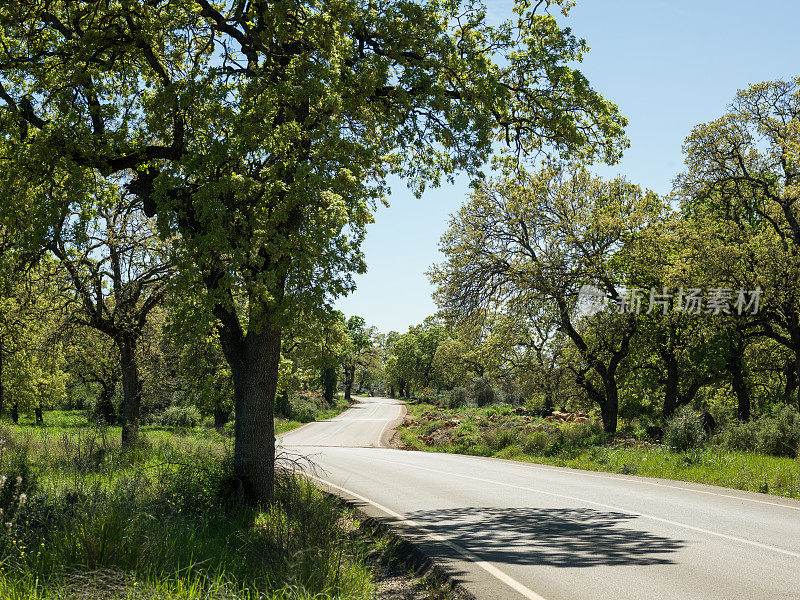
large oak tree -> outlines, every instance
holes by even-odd
[[[547,151],[615,160],[621,149],[622,117],[573,67],[587,47],[548,13],[571,2],[518,0],[513,20],[491,27],[480,2],[387,0],[228,0],[12,0],[0,6],[0,126],[5,134],[0,152],[6,166],[0,193],[6,213],[45,218],[66,201],[90,206],[98,179],[122,177],[150,215],[157,215],[163,236],[178,236],[179,260],[188,281],[201,281],[234,380],[236,420],[234,470],[256,502],[271,500],[274,474],[273,410],[283,327],[295,308],[316,306],[353,288],[351,273],[364,270],[360,244],[376,203],[386,196],[385,176],[396,172],[419,190],[460,169],[476,176],[496,145],[508,147],[510,158]],[[54,187],[69,192],[52,196]]]

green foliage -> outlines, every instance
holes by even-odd
[[[486,376],[474,378],[471,391],[472,397],[477,406],[481,407],[497,403],[501,398],[500,392],[493,382]]]
[[[461,387],[454,388],[448,393],[446,403],[447,408],[454,409],[466,406],[468,399],[468,394],[466,388]]]
[[[786,405],[779,405],[774,407],[770,413],[763,415],[756,420],[750,422],[732,426],[720,435],[720,440],[725,447],[735,450],[748,451],[753,451],[774,456],[789,457],[797,457],[800,449],[800,413],[793,407]]]
[[[91,453],[88,436],[78,435],[65,446],[42,437],[43,446],[32,449],[25,470],[42,472],[39,486],[18,486],[12,497],[17,498],[27,489],[28,498],[17,517],[6,509],[3,520],[14,519],[13,526],[0,529],[0,595],[4,598],[35,598],[57,600],[69,597],[154,597],[181,600],[224,597],[240,600],[361,599],[372,593],[364,543],[350,539],[351,517],[332,499],[324,496],[308,482],[288,476],[280,478],[274,505],[264,513],[242,506],[231,473],[231,461],[216,448],[212,452],[181,449],[178,437],[133,455],[127,452],[131,462],[86,478],[73,468]],[[11,449],[23,447],[16,434],[3,431],[15,441]],[[8,472],[8,463],[1,464],[0,471]]]
[[[702,426],[701,420],[699,416],[691,407],[687,406],[682,408],[678,413],[666,426],[663,439],[664,444],[675,452],[684,452],[701,447],[706,440],[706,434]]]
[[[198,409],[194,406],[170,406],[161,413],[157,414],[152,417],[153,424],[165,427],[188,428],[197,427],[202,421],[202,416]]]

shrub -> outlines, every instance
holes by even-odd
[[[536,431],[526,439],[523,445],[523,451],[526,453],[535,455],[544,453],[550,441],[550,437],[546,431]]]
[[[464,387],[456,387],[449,392],[446,401],[446,408],[453,409],[464,407],[467,403],[468,396],[467,391]]]
[[[678,413],[666,426],[663,439],[664,444],[676,452],[684,452],[702,445],[706,438],[706,434],[702,426],[702,422],[698,416],[689,406],[682,408]]]
[[[757,450],[759,437],[758,426],[754,420],[750,422],[732,426],[721,434],[719,439],[724,447],[728,449],[747,452],[753,452]]]
[[[196,407],[192,406],[170,406],[161,413],[154,416],[153,421],[154,424],[166,427],[193,428],[200,424],[202,420],[202,416]]]
[[[281,391],[276,394],[274,410],[275,415],[286,418],[290,417],[292,409],[289,398],[289,395],[287,391]]]
[[[800,443],[800,415],[793,407],[786,405],[781,405],[774,408],[771,414],[763,416],[757,420],[758,442],[757,450],[762,453],[776,456],[793,457],[798,456],[798,447]]]
[[[796,457],[800,448],[800,414],[793,407],[786,405],[781,405],[774,408],[771,413],[763,415],[754,421],[733,426],[721,434],[720,439],[723,445],[729,449],[743,451],[752,451],[776,456],[789,457]]]
[[[485,406],[498,402],[499,396],[499,392],[495,385],[491,382],[487,376],[483,376],[475,379],[472,388],[472,395],[475,401],[478,406]]]
[[[485,444],[493,451],[499,451],[513,444],[517,443],[517,436],[511,429],[498,429],[500,428],[487,431],[484,435]]]
[[[436,390],[430,387],[425,387],[419,392],[418,400],[427,403],[434,403],[437,399],[437,395]]]

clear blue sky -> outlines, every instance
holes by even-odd
[[[620,164],[597,170],[605,175],[622,175],[657,192],[669,193],[674,177],[682,167],[681,145],[693,126],[722,115],[738,90],[754,82],[800,76],[800,3],[796,0],[763,0],[757,3],[740,0],[580,0],[565,23],[591,46],[581,68],[595,88],[617,105],[629,121],[627,132],[631,145]],[[447,226],[448,216],[457,210],[468,193],[468,180],[462,177],[454,184],[426,192],[420,200],[412,196],[401,181],[393,182],[390,208],[379,208],[364,247],[369,272],[357,279],[358,289],[335,305],[346,314],[359,314],[382,331],[404,331],[436,311],[425,270],[440,259],[437,242]],[[487,0],[493,21],[510,15],[511,2]]]

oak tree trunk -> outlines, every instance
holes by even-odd
[[[662,416],[665,422],[672,418],[678,405],[679,387],[679,374],[678,363],[673,353],[665,353],[662,355],[666,364],[667,373],[665,387],[663,410]]]
[[[345,399],[349,402],[351,399],[351,393],[354,381],[355,373],[355,367],[349,367],[345,372]]]
[[[799,411],[800,409],[800,352],[796,352],[794,364],[795,370],[796,394],[796,405]]]
[[[135,336],[121,334],[116,341],[120,352],[123,394],[123,399],[120,414],[120,418],[122,426],[122,446],[131,447],[137,443],[138,437],[141,399],[141,388],[136,351],[137,340]]]
[[[337,370],[335,366],[327,366],[322,369],[322,379],[324,390],[324,399],[327,404],[332,405],[333,403],[336,390],[337,378]]]
[[[612,435],[616,433],[618,421],[618,408],[619,410],[617,384],[615,376],[610,374],[604,380],[604,400],[601,406],[601,414],[604,430],[607,434]]]
[[[737,415],[740,422],[746,422],[750,420],[751,414],[751,407],[750,398],[740,357],[738,355],[731,358],[728,362],[728,369],[731,376],[731,381],[732,387],[737,399]]]
[[[4,358],[4,352],[2,346],[0,346],[0,417],[2,417],[4,410],[4,402],[5,398],[4,387],[3,368]]]
[[[233,377],[235,410],[234,475],[244,497],[253,504],[265,506],[272,501],[274,489],[275,462],[274,405],[277,388],[281,343],[281,328],[271,328],[258,333],[250,332],[240,340],[228,335],[222,329],[220,333],[222,346],[231,368]]]

